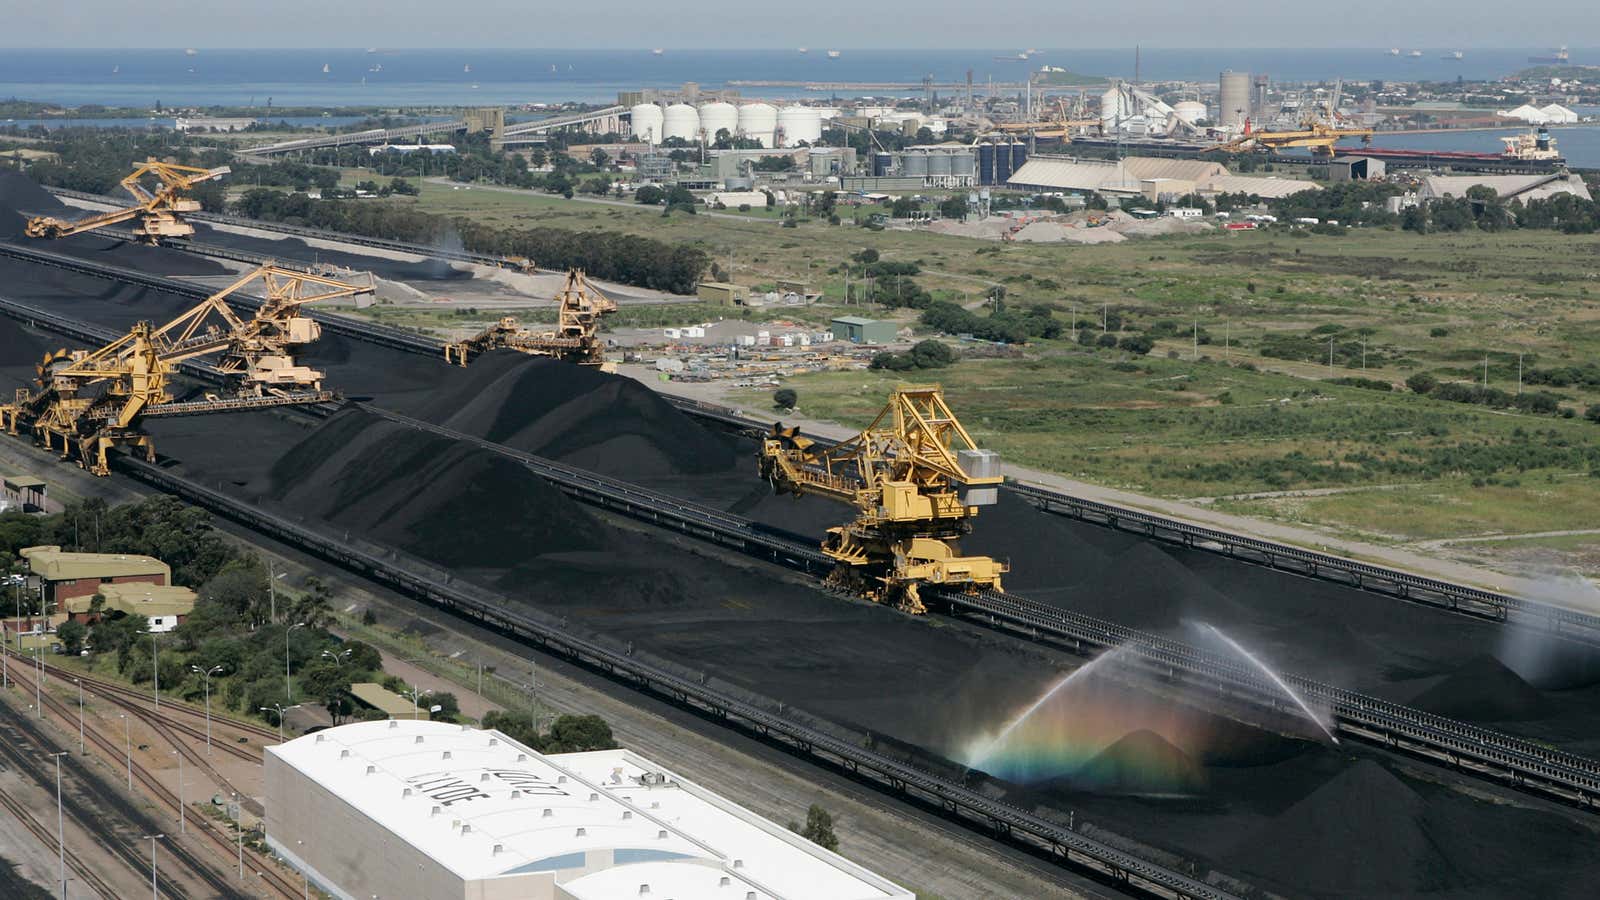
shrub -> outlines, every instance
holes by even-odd
[[[1417,394],[1429,394],[1439,386],[1436,378],[1425,372],[1413,374],[1404,381],[1408,389]]]
[[[788,388],[782,388],[774,392],[773,397],[774,406],[780,409],[793,410],[797,403],[798,398],[795,390]]]

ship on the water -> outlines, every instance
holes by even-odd
[[[1570,61],[1570,54],[1568,48],[1564,45],[1559,48],[1550,56],[1532,56],[1527,58],[1528,62],[1534,64],[1559,65],[1567,65]]]

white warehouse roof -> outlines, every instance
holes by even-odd
[[[397,719],[346,724],[267,748],[265,752],[466,882],[543,872],[554,872],[556,896],[585,900],[642,895],[680,900],[711,895],[764,900],[912,900],[912,893],[626,750],[544,756],[498,732],[436,722]],[[275,816],[268,810],[269,840],[286,851],[285,836],[269,833]],[[316,867],[316,851],[306,848],[306,864]],[[274,766],[269,758],[269,788]]]

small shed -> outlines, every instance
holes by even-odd
[[[428,721],[431,717],[428,706],[416,703],[411,699],[384,688],[381,684],[371,682],[353,683],[350,688],[350,693],[360,705],[386,714],[391,718],[415,718]]]
[[[886,344],[894,342],[897,338],[897,328],[895,323],[864,318],[856,316],[842,316],[831,319],[832,331],[851,343],[862,344]]]
[[[745,305],[749,298],[749,288],[745,286],[722,282],[700,282],[697,288],[697,295],[702,300],[729,307]]]
[[[1336,182],[1363,180],[1382,180],[1386,174],[1386,164],[1383,160],[1366,157],[1352,156],[1350,157],[1339,157],[1328,163],[1330,180]]]

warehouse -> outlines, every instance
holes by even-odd
[[[145,582],[103,583],[98,590],[101,601],[97,610],[93,595],[82,595],[69,598],[63,602],[64,611],[73,620],[88,624],[98,621],[103,614],[113,612],[142,616],[147,620],[149,633],[168,633],[184,621],[193,610],[197,597],[194,591],[186,587],[157,585]]]
[[[856,316],[842,316],[831,319],[831,326],[833,333],[843,340],[858,344],[886,344],[894,342],[897,338],[897,325],[893,322],[874,320]]]
[[[544,756],[497,732],[441,723],[395,719],[338,726],[265,749],[265,825],[268,844],[322,890],[343,900],[421,897],[472,900],[591,900],[648,897],[664,900],[714,896],[750,900],[912,900],[914,894],[624,749]]]

